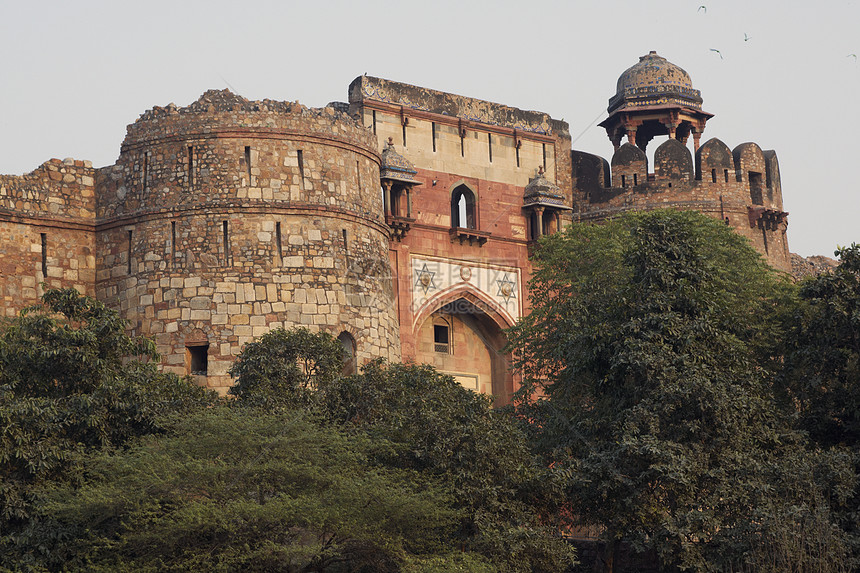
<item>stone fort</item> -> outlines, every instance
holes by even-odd
[[[228,91],[208,91],[188,107],[154,107],[129,126],[116,164],[96,169],[87,161],[51,159],[25,176],[0,175],[0,313],[9,317],[38,300],[43,288],[73,287],[117,310],[129,323],[129,332],[154,338],[166,370],[194,376],[198,382],[226,393],[232,382],[227,370],[244,345],[274,328],[300,325],[338,337],[348,354],[347,372],[374,358],[428,362],[470,388],[506,402],[518,383],[504,352],[504,331],[528,310],[529,253],[542,235],[554,233],[572,222],[598,222],[624,211],[670,207],[697,210],[722,220],[748,239],[775,269],[791,270],[777,156],[750,142],[731,148],[717,138],[701,141],[709,115],[687,72],[651,51],[620,76],[602,125],[615,149],[610,161],[572,149],[568,125],[544,114],[368,76],[357,77],[348,87],[348,100],[313,109],[290,101],[249,101]],[[650,167],[645,149],[654,137],[662,137]]]

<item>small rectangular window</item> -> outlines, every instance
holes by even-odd
[[[712,182],[715,183],[717,182],[717,174],[716,169],[712,169],[711,172]]]
[[[343,241],[344,251],[348,256],[349,253],[348,238],[348,234],[346,229],[342,229],[342,237]]]
[[[406,126],[406,122],[402,122],[402,144],[404,148],[407,146]]]
[[[626,177],[625,175],[621,175],[621,185],[622,187],[626,187]]]
[[[729,171],[728,169],[724,169],[724,174],[725,182],[729,182]]]
[[[633,185],[634,187],[638,185],[638,174],[633,173]],[[671,187],[671,182],[670,185]]]
[[[172,220],[171,225],[171,259],[175,261],[176,253],[176,222]]]
[[[245,146],[244,151],[244,155],[246,167],[246,172],[248,180],[247,184],[250,188],[251,184],[251,146]]]
[[[546,169],[547,163],[547,154],[546,145],[544,142],[542,145],[542,160],[544,169]]]
[[[431,122],[431,130],[432,146],[432,150],[434,153],[437,151],[436,144],[436,124],[435,122]]]
[[[377,121],[376,110],[372,110],[372,130],[374,135],[378,134],[377,133]]]
[[[206,376],[208,373],[208,353],[209,345],[205,343],[202,344],[186,346],[186,362],[189,375],[199,375]]]
[[[148,189],[149,181],[149,164],[150,152],[144,152],[143,160],[143,164],[142,179],[143,189],[146,190]]]
[[[449,333],[449,327],[445,325],[434,325],[434,348],[436,353],[449,353],[450,344]]]
[[[488,135],[488,146],[489,162],[491,163],[493,162],[492,143],[492,136],[489,132]]]
[[[515,146],[516,164],[517,167],[520,167],[520,146],[519,142],[515,142]]]

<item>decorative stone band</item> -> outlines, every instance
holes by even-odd
[[[416,256],[411,258],[411,278],[410,282],[413,320],[423,317],[428,310],[457,300],[462,293],[469,292],[485,302],[512,324],[522,315],[522,283],[521,270],[514,266],[479,263],[459,260]]]

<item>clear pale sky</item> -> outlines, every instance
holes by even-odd
[[[569,123],[575,148],[611,158],[612,146],[597,122],[603,119],[619,75],[651,49],[686,70],[704,99],[703,109],[713,114],[701,141],[717,136],[731,148],[749,140],[778,153],[786,209],[789,213],[789,246],[794,253],[831,255],[836,246],[860,242],[860,141],[860,0],[770,0],[490,1],[304,1],[75,1],[0,0],[0,174],[26,174],[51,157],[89,159],[98,167],[114,163],[127,126],[154,105],[188,105],[207,89],[227,87],[248,99],[296,100],[313,107],[347,99],[347,86],[357,75],[367,74],[548,113]]]

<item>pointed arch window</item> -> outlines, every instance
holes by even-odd
[[[451,207],[451,224],[452,228],[477,229],[477,199],[474,192],[465,185],[460,185],[452,192]]]
[[[342,374],[346,376],[357,373],[356,342],[354,338],[349,332],[343,331],[337,337],[342,346],[344,358],[342,369]]]

